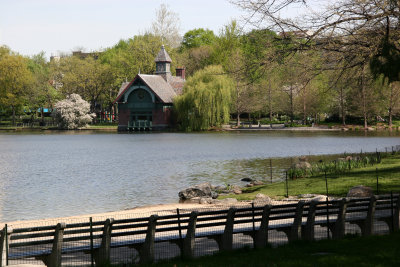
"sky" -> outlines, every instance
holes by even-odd
[[[60,52],[69,53],[79,48],[84,48],[87,52],[101,50],[114,45],[121,39],[127,39],[136,35],[142,34],[149,29],[156,16],[156,10],[163,4],[167,4],[170,10],[178,13],[181,26],[180,32],[182,35],[189,30],[196,28],[208,28],[218,34],[222,27],[235,18],[239,20],[244,13],[226,0],[0,0],[0,45],[6,45],[16,52],[29,56],[45,51],[47,58]]]

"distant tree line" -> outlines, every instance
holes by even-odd
[[[399,83],[400,53],[398,42],[400,38],[398,27],[399,10],[398,1],[346,0],[335,2],[330,12],[323,11],[302,21],[279,17],[279,11],[283,8],[308,2],[288,0],[242,0],[233,2],[250,13],[247,23],[255,25],[253,30],[244,32],[235,20],[223,27],[217,35],[209,29],[197,28],[189,31],[179,37],[179,18],[163,4],[157,12],[155,22],[147,32],[119,42],[101,52],[96,57],[64,56],[48,62],[42,53],[29,57],[22,56],[6,47],[0,47],[0,116],[10,116],[14,125],[16,116],[44,108],[53,108],[56,102],[76,93],[90,103],[90,113],[115,112],[112,102],[116,97],[122,83],[131,80],[140,72],[150,74],[155,72],[154,58],[163,43],[172,59],[171,71],[180,66],[185,66],[187,79],[183,95],[175,99],[175,113],[179,126],[186,130],[201,130],[227,123],[232,118],[238,126],[244,117],[257,121],[268,123],[280,121],[311,123],[323,120],[345,123],[363,123],[365,127],[379,120],[385,120],[391,125],[394,117],[399,115],[400,87]],[[32,119],[36,116],[43,118],[40,113],[32,112]]]

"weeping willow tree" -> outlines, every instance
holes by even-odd
[[[188,79],[184,87],[183,94],[175,99],[174,104],[178,122],[180,126],[183,130],[190,131],[206,130],[212,127],[216,127],[221,126],[221,124],[229,122],[230,109],[231,105],[231,96],[233,88],[233,82],[227,75],[223,74],[223,68],[220,66],[209,66],[197,72]]]

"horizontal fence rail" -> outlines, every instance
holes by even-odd
[[[389,195],[379,195],[366,198],[346,198],[322,201],[300,201],[296,203],[273,205],[250,204],[226,208],[194,210],[179,210],[139,217],[117,219],[109,218],[104,220],[73,223],[60,222],[50,225],[22,227],[5,226],[1,232],[0,241],[1,256],[0,266],[24,263],[40,263],[49,266],[99,266],[109,263],[147,263],[162,259],[180,256],[190,258],[245,246],[259,248],[266,247],[269,243],[275,245],[300,239],[313,240],[326,238],[339,239],[348,234],[358,233],[364,236],[392,232],[399,229],[399,219],[400,199],[398,193]]]

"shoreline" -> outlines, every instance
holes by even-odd
[[[278,205],[284,203],[298,202],[300,199],[291,198],[281,200],[270,199],[269,204],[262,200],[248,200],[229,203],[208,204],[190,203],[176,203],[160,204],[140,206],[117,211],[103,212],[98,213],[84,214],[61,217],[56,217],[27,220],[21,220],[5,222],[0,222],[0,228],[3,229],[5,225],[16,228],[49,225],[55,225],[60,222],[64,222],[68,224],[80,222],[89,222],[89,218],[92,217],[93,221],[104,221],[109,218],[119,219],[147,217],[154,214],[163,215],[176,213],[177,209],[184,210],[193,210],[227,208],[235,206],[239,207],[240,206],[251,205],[252,202],[257,203],[262,203],[274,205]]]
[[[222,125],[221,128],[212,128],[206,131],[197,131],[200,132],[211,132],[228,131],[226,132],[235,131],[295,131],[318,132],[336,132],[340,131],[347,132],[347,131],[354,132],[377,132],[396,131],[400,131],[400,127],[393,126],[392,128],[379,126],[370,126],[366,129],[361,125],[348,125],[344,126],[340,125],[329,126],[325,125],[319,125],[300,127],[286,127],[281,124],[271,124],[274,126],[268,125],[252,125],[252,127],[238,127],[230,125]],[[71,130],[60,129],[53,127],[36,127],[32,128],[26,127],[0,127],[0,131],[9,132],[27,132],[31,131],[54,132],[82,131],[83,132],[87,131],[102,132],[108,132],[125,133],[123,132],[118,132],[117,127],[115,126],[103,126],[95,127],[88,126],[90,127]],[[175,129],[167,131],[154,131],[157,132],[180,133],[185,131],[179,131]]]
[[[140,206],[117,211],[102,212],[76,215],[61,217],[54,217],[38,219],[26,220],[21,220],[5,222],[0,222],[0,227],[3,228],[5,224],[13,226],[24,225],[34,225],[49,224],[50,222],[75,221],[82,221],[91,217],[95,219],[106,218],[115,218],[113,219],[123,218],[129,216],[136,217],[136,216],[140,217],[149,214],[164,213],[169,212],[176,211],[176,209],[193,209],[210,208],[218,205],[207,204],[187,203],[169,203],[167,204],[159,204]]]

